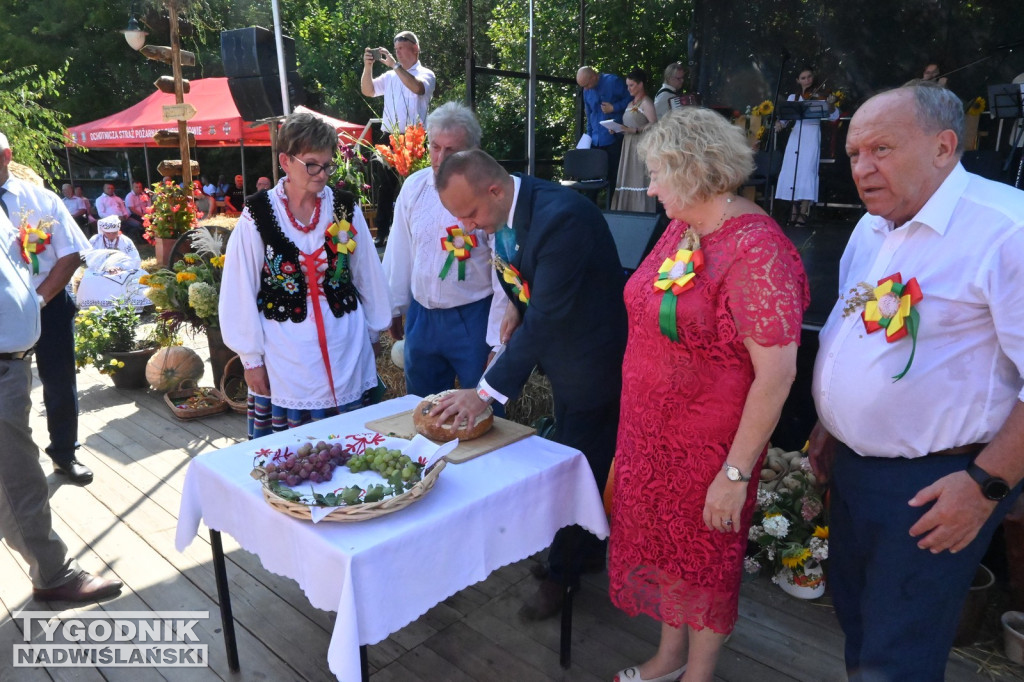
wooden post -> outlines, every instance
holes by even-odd
[[[178,0],[166,0],[166,6],[169,12],[171,48],[172,52],[172,73],[175,88],[175,100],[177,104],[184,104],[181,64],[179,27],[178,22]],[[187,121],[178,119],[179,148],[181,156],[183,185],[187,192],[191,192],[192,186],[192,171],[188,141]]]

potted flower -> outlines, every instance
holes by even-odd
[[[811,471],[808,458],[801,452],[786,453],[773,447],[769,452],[762,470],[752,523],[749,533],[750,549],[745,560],[745,569],[750,573],[757,573],[764,569],[770,571],[774,581],[787,593],[803,598],[811,599],[823,595],[825,584],[822,563],[828,556],[828,528],[821,490]]]
[[[79,312],[75,321],[75,358],[78,369],[92,364],[100,373],[110,375],[117,388],[142,388],[146,386],[145,371],[146,364],[159,346],[154,342],[136,338],[141,318],[128,296],[116,298],[108,307],[92,306]]]
[[[173,181],[164,181],[153,184],[154,190],[151,205],[147,207],[143,222],[145,229],[144,238],[156,247],[157,252],[156,259],[162,265],[167,264],[169,256],[177,239],[197,226],[202,213],[197,210],[194,201],[195,196],[201,195],[201,190],[193,190],[187,191]]]
[[[232,354],[223,343],[220,333],[218,308],[221,281],[225,257],[223,253],[226,233],[215,232],[206,226],[193,230],[190,236],[193,250],[171,266],[142,277],[140,283],[149,287],[144,294],[153,302],[159,313],[159,318],[167,324],[170,331],[175,332],[184,324],[192,332],[205,331],[210,348],[214,382],[220,381],[225,366]]]

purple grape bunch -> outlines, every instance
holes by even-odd
[[[278,482],[293,487],[307,481],[318,483],[331,480],[336,467],[346,464],[351,457],[339,443],[330,443],[320,441],[315,444],[308,442],[304,443],[294,452],[290,453],[286,450],[278,461],[268,463],[265,467],[267,479],[270,483]]]

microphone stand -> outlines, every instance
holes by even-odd
[[[774,171],[773,164],[775,148],[777,144],[777,133],[775,132],[776,112],[777,105],[780,94],[783,75],[785,66],[790,58],[790,53],[783,47],[782,60],[778,72],[772,111],[770,115],[766,129],[767,141],[765,146],[768,156],[767,175],[765,187],[766,198],[768,203],[768,214],[772,215],[774,207],[774,199],[775,187],[772,180]]]

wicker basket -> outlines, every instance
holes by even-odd
[[[416,485],[400,495],[375,502],[339,507],[325,516],[322,520],[338,522],[353,522],[371,519],[403,509],[426,495],[433,487],[441,471],[446,466],[446,461],[442,459],[430,469]],[[286,500],[276,495],[268,488],[262,470],[257,468],[253,475],[263,481],[263,496],[272,508],[299,520],[311,521],[310,509],[307,505]]]
[[[221,392],[213,388],[204,389],[209,397],[214,399],[215,403],[207,407],[192,409],[179,407],[174,401],[193,396],[199,390],[194,381],[183,381],[176,390],[165,393],[164,400],[177,419],[186,420],[203,417],[219,413],[228,409],[228,403]]]
[[[230,397],[236,394],[234,383],[236,381],[240,381],[241,385],[245,385],[244,377],[240,379],[235,375],[230,374],[233,363],[241,363],[240,359],[238,355],[233,355],[230,360],[226,363],[224,369],[219,385],[220,393],[230,408],[230,409],[239,414],[247,414],[247,399],[238,400],[234,400]]]

